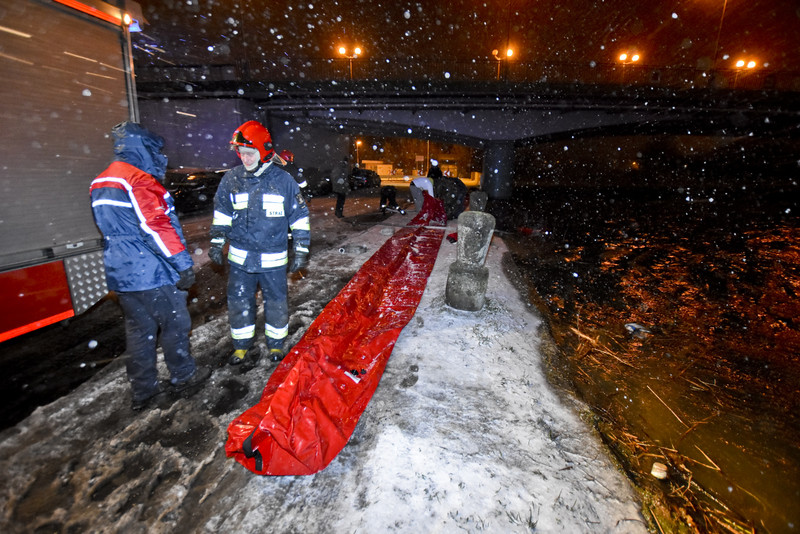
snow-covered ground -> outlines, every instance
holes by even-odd
[[[627,479],[613,466],[595,433],[579,418],[580,405],[561,396],[547,381],[539,347],[540,317],[520,296],[504,272],[505,245],[496,236],[489,251],[490,278],[485,309],[475,313],[453,310],[443,303],[448,267],[456,259],[456,245],[444,242],[417,313],[400,335],[381,382],[347,446],[324,471],[308,477],[258,477],[224,455],[227,423],[257,401],[274,364],[263,360],[248,373],[224,365],[228,329],[225,315],[213,316],[192,332],[192,346],[199,361],[215,368],[209,384],[193,398],[179,400],[166,409],[137,413],[130,411],[128,387],[122,363],[116,361],[71,394],[36,411],[24,421],[0,434],[1,532],[457,532],[646,532],[638,501]],[[329,199],[313,199],[311,228],[330,245],[314,250],[308,276],[291,282],[293,338],[295,342],[331,295],[412,214],[356,225],[331,217]],[[356,199],[349,201],[344,213],[364,207]],[[206,259],[198,250],[199,264]]]

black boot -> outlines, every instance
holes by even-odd
[[[172,399],[167,388],[159,384],[159,386],[154,393],[145,398],[139,399],[132,399],[131,405],[131,409],[138,412],[146,409],[157,408],[166,409],[171,403]]]
[[[259,347],[249,347],[251,348],[235,350],[229,357],[228,364],[232,366],[237,366],[244,363],[254,364],[258,361],[260,353]]]
[[[206,366],[198,366],[194,374],[190,378],[183,382],[173,385],[174,392],[184,397],[188,397],[196,393],[200,390],[202,385],[212,374],[212,370]]]

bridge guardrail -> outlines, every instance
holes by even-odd
[[[414,81],[496,81],[514,83],[544,82],[542,83],[666,87],[679,89],[706,88],[753,90],[800,91],[800,72],[759,69],[752,71],[732,69],[720,69],[714,72],[692,68],[643,65],[556,63],[550,64],[508,61],[499,65],[496,61],[421,61],[414,59],[376,60],[358,58],[353,60],[353,80]],[[350,79],[349,61],[343,58],[250,62],[204,65],[139,66],[136,70],[137,83],[181,81],[191,83],[207,83],[231,81],[270,81],[274,82],[344,80]]]

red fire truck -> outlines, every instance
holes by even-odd
[[[122,9],[98,0],[0,0],[0,140],[0,342],[84,312],[107,293],[102,262],[102,241],[93,220],[89,199],[89,183],[111,161],[112,147],[109,132],[114,125],[125,120],[138,120],[129,31],[130,18]]]

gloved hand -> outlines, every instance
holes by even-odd
[[[195,275],[191,267],[179,273],[180,279],[176,283],[177,288],[184,291],[188,290],[195,282]]]
[[[289,267],[289,273],[293,273],[305,268],[308,266],[308,252],[296,250],[293,258],[291,263]]]
[[[219,265],[223,265],[224,261],[222,248],[224,244],[212,244],[209,250],[208,255],[212,262]]]

